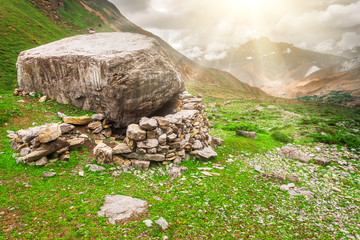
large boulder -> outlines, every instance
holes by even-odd
[[[70,104],[88,110],[104,113],[105,117],[114,123],[116,127],[123,127],[138,121],[144,116],[149,116],[166,108],[171,109],[175,107],[177,95],[184,89],[184,84],[172,61],[162,49],[155,39],[140,34],[128,33],[99,33],[90,35],[81,35],[64,39],[32,49],[24,51],[19,55],[17,63],[18,73],[18,81],[20,88],[27,92],[39,92],[61,103]]]

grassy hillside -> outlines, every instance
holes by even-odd
[[[16,86],[17,79],[16,70],[16,62],[18,54],[22,51],[28,49],[57,40],[70,36],[86,32],[87,27],[97,27],[99,30],[106,31],[111,29],[102,23],[98,16],[86,10],[77,2],[73,0],[64,0],[65,9],[58,12],[49,10],[50,6],[50,1],[35,1],[33,6],[28,0],[0,0],[0,33],[2,37],[0,39],[0,93],[12,91]]]

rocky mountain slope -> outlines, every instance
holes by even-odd
[[[190,91],[200,91],[208,95],[219,97],[227,97],[231,98],[235,97],[252,98],[268,97],[261,89],[251,87],[247,84],[240,81],[235,77],[228,73],[216,69],[203,67],[182,55],[161,39],[153,34],[142,29],[126,19],[114,5],[108,1],[92,0],[53,0],[49,1],[41,0],[37,1],[29,0],[17,0],[4,3],[0,9],[0,30],[4,38],[1,39],[0,46],[1,57],[0,62],[0,88],[2,92],[11,91],[16,85],[16,73],[15,64],[17,56],[21,51],[27,49],[69,36],[86,33],[87,28],[92,27],[98,32],[111,31],[132,32],[139,33],[156,38],[160,44],[165,50],[170,58],[176,63],[176,69],[180,72]],[[18,21],[18,19],[23,19],[23,21]]]
[[[228,50],[227,55],[224,59],[213,61],[201,61],[207,66],[218,68],[228,71],[242,81],[260,88],[268,93],[273,95],[277,93],[278,88],[290,84],[304,78],[309,75],[318,70],[327,68],[340,62],[345,60],[345,58],[327,54],[323,54],[298,48],[288,43],[275,43],[264,37],[248,42],[235,49]]]
[[[305,78],[298,81],[294,83],[288,85],[282,88],[282,94],[287,97],[292,98],[318,95],[316,96],[321,96],[326,95],[334,91],[341,91],[346,92],[350,94],[355,98],[351,99],[355,102],[360,99],[360,56],[352,59],[344,61],[340,63],[335,65],[315,72],[311,74]]]

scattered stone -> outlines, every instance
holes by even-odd
[[[315,157],[314,160],[315,163],[320,165],[325,166],[331,163],[331,159],[329,159],[321,157]]]
[[[289,191],[288,191],[291,196],[303,195],[304,196],[308,199],[310,199],[314,197],[312,192],[310,191],[304,190],[300,188],[296,189],[289,189]]]
[[[161,217],[154,222],[156,223],[161,226],[161,227],[163,230],[167,229],[169,224],[168,223],[163,217]]]
[[[57,173],[53,172],[44,171],[43,173],[43,177],[50,178],[55,176],[56,174]]]
[[[236,135],[245,137],[253,139],[257,139],[257,135],[256,132],[251,132],[239,130],[236,130]]]
[[[131,161],[133,167],[137,169],[142,169],[146,170],[148,169],[150,165],[150,161],[134,160]]]
[[[103,167],[95,164],[89,164],[85,166],[89,166],[89,171],[96,172],[103,171],[107,169]]]
[[[169,164],[171,165],[167,165],[166,168],[167,171],[170,176],[170,181],[172,181],[177,178],[181,176],[182,174],[188,170],[188,168],[180,166],[173,164]]]
[[[281,148],[279,152],[280,155],[287,158],[299,160],[303,162],[307,163],[310,161],[311,157],[305,153],[302,152],[292,147],[285,146]]]
[[[200,158],[205,160],[209,160],[213,158],[217,157],[217,153],[211,148],[209,147],[205,147],[205,148],[197,152],[197,154]]]
[[[291,181],[294,182],[298,183],[299,182],[301,181],[299,180],[298,176],[294,175],[286,175],[286,178]]]
[[[105,129],[101,132],[106,138],[110,138],[112,134],[112,132],[111,128],[107,128]]]
[[[151,221],[153,220],[147,219],[143,221],[147,227],[151,227],[153,222]]]
[[[78,138],[86,138],[84,139],[89,138],[88,135],[84,134],[82,134],[78,136],[80,137]]]
[[[144,214],[147,209],[147,202],[143,200],[126,196],[120,195],[106,195],[104,204],[98,213],[98,216],[103,217],[108,217],[109,223],[114,224],[118,221],[123,222],[130,220],[136,219],[139,215]]]
[[[47,96],[42,96],[39,100],[38,102],[42,103],[40,102],[45,102],[47,100]]]
[[[67,116],[63,118],[64,123],[66,123],[76,125],[85,125],[89,124],[92,120],[92,118],[86,115],[86,116],[77,117],[73,117]]]
[[[261,173],[265,173],[265,172],[261,166],[256,165],[255,167],[254,165],[254,170]]]
[[[223,144],[224,142],[225,141],[219,138],[213,137],[212,138],[212,144],[215,146],[219,146]]]

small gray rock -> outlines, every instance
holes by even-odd
[[[170,176],[170,181],[172,181],[177,178],[181,176],[182,174],[188,170],[188,168],[172,164],[168,165],[167,164],[166,170],[167,168],[167,171]]]
[[[153,222],[151,221],[153,220],[147,219],[142,222],[144,222],[146,226],[151,227]]]
[[[150,164],[150,161],[134,160],[131,161],[133,167],[139,169],[145,169],[145,170],[149,168]]]
[[[163,230],[167,229],[169,224],[168,223],[163,217],[161,217],[154,222],[156,223],[161,226],[161,227]]]
[[[256,132],[250,132],[246,131],[236,130],[236,135],[237,135],[253,139],[257,139],[257,135]]]
[[[55,176],[56,174],[57,173],[53,172],[44,171],[43,173],[43,177],[45,177],[50,178]]]
[[[90,164],[86,166],[89,166],[89,171],[98,172],[98,171],[102,171],[107,170],[103,167],[95,164]]]
[[[217,157],[217,153],[212,149],[209,147],[205,147],[205,148],[197,152],[197,155],[202,159],[207,160]]]
[[[265,173],[265,172],[261,166],[256,165],[255,167],[254,165],[254,170],[261,173]]]

